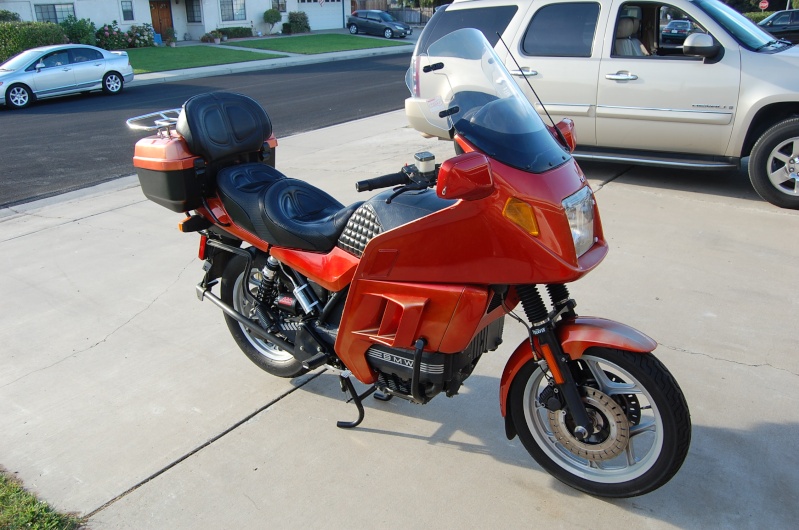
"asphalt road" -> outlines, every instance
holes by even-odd
[[[97,93],[44,100],[23,111],[0,110],[0,208],[69,191],[134,173],[131,159],[135,142],[145,134],[129,130],[124,123],[127,118],[163,109],[176,108],[192,95],[210,91],[227,90],[249,95],[261,103],[269,114],[278,138],[402,108],[407,92],[404,83],[404,74],[409,62],[409,53],[270,70],[260,72],[203,78],[187,81],[126,88],[120,96],[110,97]]]

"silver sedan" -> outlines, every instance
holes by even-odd
[[[134,74],[127,53],[123,51],[108,51],[88,45],[70,44],[39,47],[24,51],[0,65],[0,103],[4,103],[11,108],[24,108],[37,99],[42,98],[102,89],[106,94],[118,94],[123,88],[124,84],[132,81]]]

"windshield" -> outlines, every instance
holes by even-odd
[[[396,20],[391,14],[385,12],[381,12],[379,15],[382,20],[388,22],[397,22],[397,18]]]
[[[0,69],[5,70],[12,70],[10,71],[18,70],[25,67],[38,56],[41,52],[29,50],[26,50],[8,60],[0,66]]]
[[[503,163],[529,172],[540,173],[558,166],[570,159],[570,155],[555,139],[519,88],[481,32],[471,27],[450,33],[429,46],[427,52],[413,58],[406,80],[421,113],[429,123],[442,130],[456,132],[489,156]]]
[[[791,44],[778,40],[729,6],[717,0],[693,0],[695,4],[732,35],[742,45],[753,50],[758,51],[770,46],[776,48],[786,47]]]

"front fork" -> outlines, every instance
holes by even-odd
[[[564,285],[553,284],[547,286],[553,308],[552,313],[548,312],[536,285],[517,286],[517,291],[521,304],[530,323],[529,331],[533,358],[538,362],[545,361],[554,382],[554,392],[559,393],[562,398],[554,400],[565,405],[574,423],[573,434],[579,440],[583,440],[594,430],[568,363],[569,359],[563,350],[554,328],[555,320],[561,316],[574,317],[575,302],[569,298],[568,290]]]

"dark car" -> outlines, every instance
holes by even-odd
[[[799,43],[799,10],[782,10],[774,13],[757,24],[759,27],[779,39],[785,39],[793,43]]]
[[[356,34],[360,32],[376,35],[380,35],[389,39],[396,36],[403,38],[412,34],[412,30],[410,26],[403,22],[399,21],[390,14],[384,11],[376,10],[359,10],[351,12],[352,14],[348,19],[347,26],[351,34]]]
[[[672,20],[665,26],[661,32],[661,43],[669,43],[682,44],[690,33],[692,33],[692,25],[690,21],[686,20]]]

